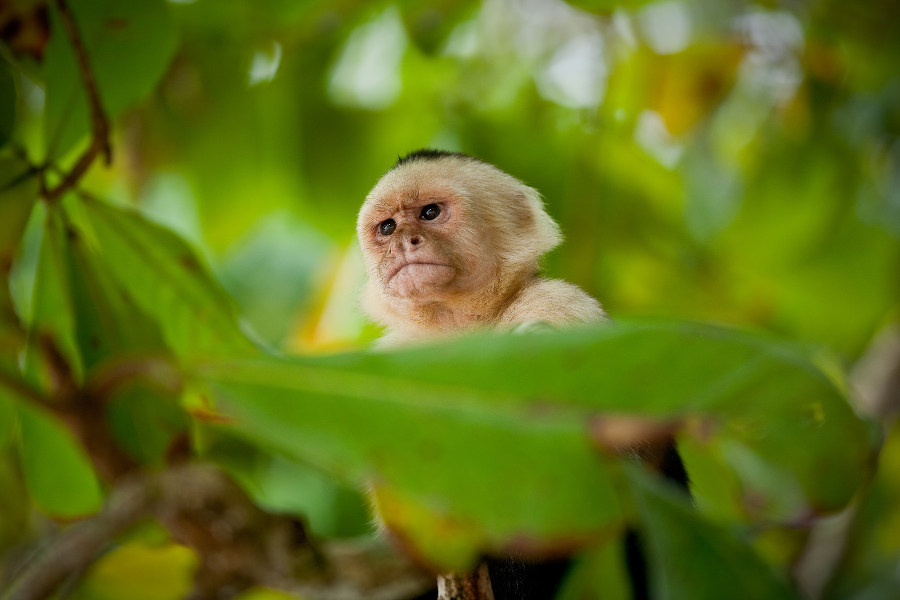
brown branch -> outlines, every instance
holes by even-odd
[[[49,597],[61,584],[74,574],[84,571],[110,544],[115,538],[141,519],[148,515],[155,495],[155,479],[132,479],[119,485],[111,495],[103,511],[94,517],[71,526],[60,534],[37,559],[28,564],[2,596],[2,600],[37,600]]]
[[[319,600],[397,600],[414,596],[434,586],[434,578],[385,545],[371,540],[333,542],[319,547],[312,543],[301,524],[289,517],[270,514],[255,506],[242,490],[213,465],[195,463],[172,467],[163,473],[123,479],[114,489],[104,509],[97,515],[62,531],[43,553],[20,573],[0,600],[40,600],[51,596],[61,584],[83,572],[129,528],[145,518],[154,517],[165,526],[175,540],[192,548],[200,561],[195,577],[195,588],[190,598],[194,600],[228,599],[250,587],[260,585]]]
[[[138,464],[121,449],[110,427],[104,407],[107,397],[94,394],[94,388],[80,386],[67,360],[51,335],[43,333],[37,335],[37,346],[41,352],[50,382],[49,397],[42,404],[65,424],[86,451],[96,472],[107,482],[112,482],[137,470]]]
[[[84,43],[80,35],[73,15],[66,0],[56,0],[57,7],[73,48],[87,95],[91,118],[91,137],[90,144],[69,172],[57,186],[45,192],[45,198],[49,201],[55,201],[78,182],[92,164],[98,154],[102,154],[106,165],[111,164],[111,146],[109,138],[110,129],[107,117],[103,109],[95,76],[90,63]]]

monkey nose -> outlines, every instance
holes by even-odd
[[[409,241],[411,245],[415,246],[420,244],[422,240],[421,240],[420,236],[416,235],[411,237]]]

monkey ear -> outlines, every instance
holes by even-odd
[[[561,231],[558,225],[546,212],[539,192],[532,188],[525,186],[525,189],[519,192],[524,198],[524,204],[529,210],[518,211],[527,215],[527,228],[521,229],[530,233],[530,237],[537,245],[536,249],[540,255],[550,251],[561,243],[563,238]]]
[[[523,207],[523,210],[518,210],[514,211],[514,215],[515,225],[519,231],[531,231],[535,226],[535,216],[533,208],[525,192],[517,191],[515,195],[519,205]]]

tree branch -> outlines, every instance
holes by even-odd
[[[190,463],[171,467],[164,472],[123,478],[113,490],[103,510],[95,516],[65,529],[46,545],[46,550],[20,572],[0,600],[40,600],[50,597],[61,584],[85,570],[129,528],[144,519],[154,517],[169,531],[174,540],[193,549],[199,559],[192,600],[228,599],[250,587],[260,585],[319,600],[398,600],[424,592],[434,585],[434,578],[384,544],[370,540],[332,542],[319,547],[310,541],[302,524],[289,517],[270,514],[255,506],[242,490],[219,469],[209,464]]]
[[[78,182],[92,164],[98,154],[102,154],[106,165],[111,164],[111,146],[109,138],[109,122],[103,109],[95,76],[90,63],[84,43],[80,35],[73,15],[66,0],[56,0],[57,7],[73,48],[87,95],[91,118],[91,137],[90,144],[69,172],[56,187],[46,190],[45,197],[48,201],[55,201]]]
[[[84,570],[104,551],[115,538],[149,513],[156,490],[155,480],[142,478],[122,482],[111,494],[104,510],[94,517],[71,526],[60,534],[37,559],[28,564],[3,595],[1,600],[37,600],[49,597],[68,577]]]

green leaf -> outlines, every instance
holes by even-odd
[[[214,446],[204,455],[226,469],[229,474],[242,485],[257,505],[277,514],[290,514],[301,517],[315,535],[329,538],[365,535],[371,531],[371,516],[369,506],[359,494],[340,484],[320,471],[307,465],[269,454],[232,437],[219,435]]]
[[[102,497],[99,485],[89,460],[81,447],[66,428],[47,412],[27,402],[20,402],[17,407],[21,434],[21,458],[26,484],[34,502],[42,511],[54,517],[67,518],[79,517],[96,512],[101,507]]]
[[[118,284],[110,273],[96,244],[91,244],[75,199],[69,196],[64,203],[67,233],[64,250],[76,327],[76,342],[84,364],[86,379],[100,372],[115,371],[124,363],[133,374],[133,380],[122,386],[117,386],[105,403],[109,425],[116,439],[132,457],[143,463],[161,464],[167,450],[175,436],[185,431],[187,418],[167,389],[172,384],[168,380],[156,381],[159,364],[170,356],[159,327],[135,301],[132,295]]]
[[[77,382],[82,381],[83,365],[76,338],[76,326],[68,273],[66,250],[66,230],[56,206],[51,206],[46,212],[32,300],[31,341],[25,370],[32,379],[41,377],[38,369],[42,362],[40,338],[46,336],[52,341],[63,357]]]
[[[525,414],[472,401],[472,390],[435,389],[430,386],[402,385],[400,378],[367,376],[348,369],[328,369],[276,361],[260,362],[225,365],[206,381],[228,415],[235,419],[234,429],[262,447],[275,447],[358,485],[368,483],[374,487],[376,504],[387,525],[401,535],[410,535],[424,557],[450,568],[466,568],[474,558],[479,547],[500,549],[511,545],[512,539],[545,540],[571,545],[601,533],[620,511],[602,458],[593,448],[581,420],[562,411],[540,416],[526,408]],[[568,465],[565,474],[558,470],[562,460]]]
[[[169,347],[178,355],[223,355],[239,356],[256,353],[256,348],[241,331],[232,302],[213,279],[188,244],[172,232],[143,218],[136,213],[93,200],[85,200],[83,204],[83,222],[88,243],[95,244],[108,272],[120,287],[125,290],[141,310],[158,324]]]
[[[8,391],[0,384],[0,452],[6,449],[7,445],[11,442],[14,434],[16,421],[14,408]]]
[[[601,544],[576,559],[555,600],[634,600],[625,562],[625,554],[620,540],[614,539]]]
[[[166,349],[161,333],[156,325],[136,303],[130,294],[117,285],[96,248],[90,248],[86,242],[83,230],[71,221],[71,215],[66,213],[68,235],[64,243],[67,271],[70,282],[72,303],[77,325],[77,343],[87,369],[96,367],[117,354],[141,355],[163,355]]]
[[[39,182],[29,165],[18,159],[6,157],[0,159],[0,272],[2,276],[0,290],[0,319],[12,319],[12,301],[6,277],[11,267],[15,255],[21,241],[30,213],[39,193]]]
[[[647,550],[654,598],[669,600],[690,600],[722,597],[723,591],[728,590],[728,597],[737,600],[775,599],[795,600],[800,597],[763,562],[745,540],[723,526],[716,526],[708,522],[690,506],[687,497],[649,475],[644,469],[628,468],[628,475],[642,539]]]
[[[167,5],[163,0],[143,0],[128,2],[113,0],[80,0],[68,4],[73,14],[95,77],[102,105],[108,117],[114,117],[149,94],[165,73],[177,47],[177,33]],[[82,75],[68,34],[55,9],[52,13],[50,41],[45,56],[45,78],[47,94],[45,114],[45,131],[49,159],[61,158],[90,129],[90,116]]]
[[[795,482],[805,502],[802,514],[778,514],[776,501],[765,515],[755,514],[758,498],[778,494],[758,472],[732,464],[750,501],[744,508],[751,516],[793,520],[812,511],[836,510],[845,504],[866,476],[873,443],[868,425],[855,416],[838,389],[795,350],[773,341],[722,328],[680,323],[620,323],[605,327],[545,335],[476,337],[436,346],[387,353],[349,354],[307,359],[209,362],[198,371],[234,431],[265,447],[276,448],[360,485],[371,485],[385,523],[411,539],[423,556],[456,569],[483,549],[541,548],[548,544],[576,546],[621,525],[621,510],[609,464],[590,432],[599,419],[633,414],[646,431],[661,422],[680,425],[682,435],[692,435],[726,460],[728,443],[741,443],[768,470]],[[639,444],[644,438],[625,433],[625,446]]]

